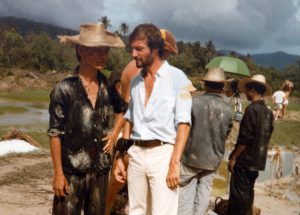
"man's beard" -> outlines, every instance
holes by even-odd
[[[153,60],[153,56],[152,51],[145,59],[139,58],[140,59],[135,58],[136,66],[138,68],[145,68],[152,64],[154,59]]]

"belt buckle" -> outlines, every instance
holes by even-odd
[[[141,146],[141,141],[139,140],[134,140],[134,145],[139,146]]]

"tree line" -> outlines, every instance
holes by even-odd
[[[60,45],[58,39],[51,39],[47,33],[30,33],[24,36],[20,35],[14,28],[9,30],[0,30],[0,67],[7,68],[18,67],[16,68],[35,70],[43,73],[54,70],[58,72],[68,72],[73,70],[78,63],[75,55],[73,46],[68,44]],[[195,85],[199,87],[198,77],[205,75],[205,65],[214,57],[222,54],[217,51],[213,41],[202,42],[198,41],[192,42],[177,41],[177,46],[179,51],[178,55],[170,57],[168,61],[173,65],[183,70],[193,81]],[[237,57],[244,61],[247,65],[252,74],[259,73],[265,75],[267,79],[270,83],[274,90],[279,89],[283,81],[287,79],[295,83],[294,95],[300,96],[300,59],[295,65],[291,65],[280,71],[274,68],[267,68],[261,67],[255,64],[250,55],[238,55],[234,52],[230,52],[229,56]],[[122,70],[130,60],[129,48],[124,49],[111,49],[109,58],[106,69],[110,71],[121,72]],[[122,37],[125,42],[127,41],[128,25],[122,22],[119,29],[115,33]],[[105,17],[101,17],[100,21],[106,24],[106,28],[110,28],[110,21]]]

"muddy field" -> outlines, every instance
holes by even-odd
[[[9,127],[13,125],[35,138],[44,148],[37,152],[26,154],[17,154],[0,157],[0,215],[42,215],[51,214],[51,208],[53,196],[52,189],[52,165],[46,135],[47,123],[44,117],[47,106],[46,102],[44,98],[48,96],[48,90],[59,80],[63,79],[67,74],[60,74],[53,71],[43,74],[16,69],[5,70],[0,68],[0,92],[9,92],[13,95],[32,88],[46,89],[47,96],[41,97],[40,101],[30,100],[30,102],[21,100],[7,100],[0,102],[0,106],[10,109],[12,105],[20,107],[26,111],[21,113],[8,111],[0,114],[0,132],[1,136],[8,131]],[[296,183],[294,188],[284,196],[294,178],[290,176],[280,179],[274,179],[256,183],[255,192],[255,205],[261,209],[263,215],[300,215],[300,178]],[[272,142],[287,145],[289,148],[292,142],[298,146],[298,151],[297,156],[299,160],[299,141],[300,117],[299,106],[296,106],[293,110],[289,111],[284,120],[276,122],[276,133]],[[215,187],[211,201],[213,202],[216,196],[220,195],[226,198],[226,187],[227,183],[222,180],[228,178],[225,162],[219,172],[219,177],[215,181]],[[235,124],[228,141],[228,149],[235,142],[238,131],[238,124]],[[18,120],[12,124],[12,119]],[[30,120],[27,119],[30,114]],[[26,114],[27,118],[23,115]]]

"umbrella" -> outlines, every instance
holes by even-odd
[[[245,63],[241,60],[236,58],[225,56],[219,56],[214,58],[206,65],[206,69],[214,68],[216,67],[223,68],[225,72],[231,73],[240,76],[245,76],[249,77],[250,75],[250,73]]]

